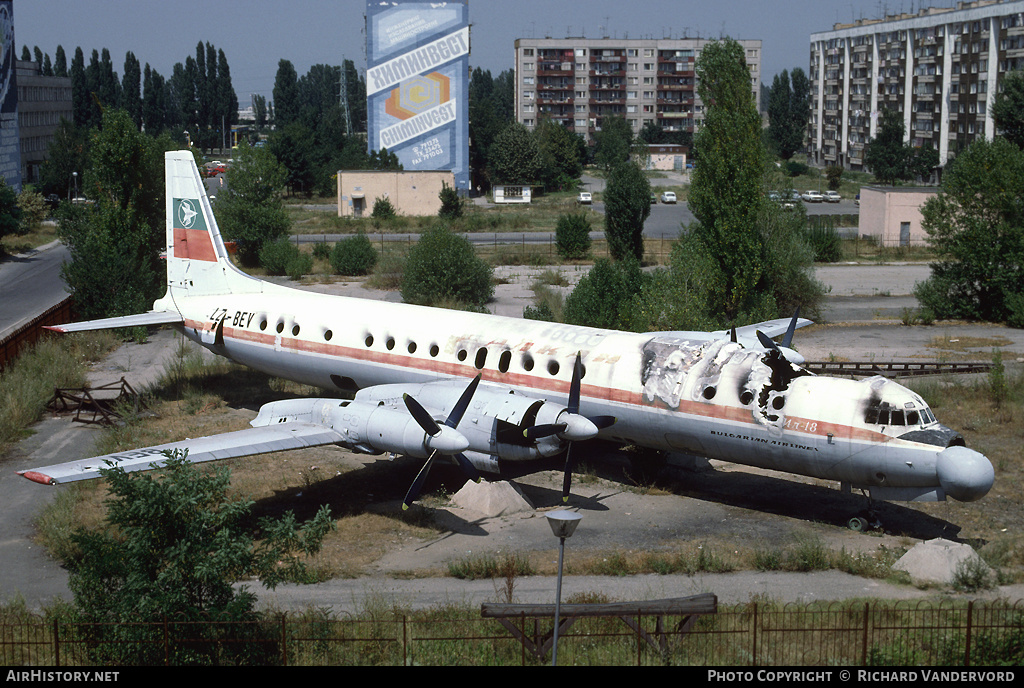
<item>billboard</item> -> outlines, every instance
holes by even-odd
[[[21,189],[21,167],[18,123],[16,73],[15,67],[16,51],[14,32],[12,0],[0,0],[0,176],[18,193]]]
[[[386,149],[396,155],[406,171],[452,170],[456,187],[462,194],[469,190],[468,142],[469,29],[467,0],[452,2],[425,2],[382,0],[367,0],[367,70],[366,74],[368,151]]]

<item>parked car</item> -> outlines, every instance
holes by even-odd
[[[673,204],[677,202],[676,194],[670,191],[666,191],[661,194],[661,202],[666,203]]]
[[[656,204],[657,202],[657,196],[653,191],[650,195],[650,204]]]
[[[580,204],[592,204],[592,196],[591,192],[583,191],[579,192],[577,202]]]
[[[819,191],[810,190],[803,193],[801,197],[804,202],[811,203],[818,203],[823,202],[824,197]]]
[[[860,193],[857,193],[854,200],[854,204],[858,206],[859,206],[860,202]]]
[[[823,193],[825,203],[826,202],[835,203],[839,203],[841,200],[841,195],[836,191],[830,190]]]
[[[795,204],[790,195],[772,191],[768,195],[769,199],[778,204],[784,209],[791,209],[795,208]]]

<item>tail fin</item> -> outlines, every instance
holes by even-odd
[[[198,296],[259,291],[261,287],[260,281],[238,270],[231,262],[221,236],[201,177],[191,152],[186,150],[165,152],[166,201],[167,278],[169,295]]]

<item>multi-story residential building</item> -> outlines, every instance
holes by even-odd
[[[23,181],[33,182],[38,180],[41,165],[49,156],[49,147],[62,118],[73,122],[72,89],[70,77],[43,76],[41,67],[37,62],[17,60],[16,72],[18,99],[18,118],[22,174]]]
[[[939,153],[940,165],[976,138],[992,138],[996,133],[991,108],[1005,73],[1024,68],[1024,0],[979,0],[957,3],[956,8],[927,8],[915,14],[887,15],[883,20],[862,20],[849,24],[835,24],[832,31],[810,34],[810,76],[812,88],[809,159],[818,165],[837,165],[856,170],[863,169],[864,146],[875,136],[882,110],[892,107],[902,113],[907,140],[917,147],[930,143]]]
[[[695,61],[709,39],[687,38],[681,39],[545,38],[541,39],[519,39],[515,41],[516,119],[531,129],[542,119],[550,118],[593,141],[593,134],[601,129],[602,121],[607,116],[623,116],[637,133],[648,123],[660,125],[667,131],[695,132],[703,120],[703,108],[696,91]],[[762,52],[760,40],[739,40],[746,53],[751,75],[751,89],[759,108]]]

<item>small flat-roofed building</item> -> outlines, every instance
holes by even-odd
[[[903,247],[923,245],[927,236],[923,229],[921,208],[927,200],[937,195],[938,191],[937,187],[872,187],[866,186],[861,188],[860,201],[860,235],[877,238],[885,247]]]
[[[370,216],[377,198],[387,198],[398,214],[413,216],[437,215],[441,207],[440,194],[444,185],[454,188],[454,174],[451,170],[429,171],[390,171],[340,170],[337,175],[338,203],[338,217]]]

